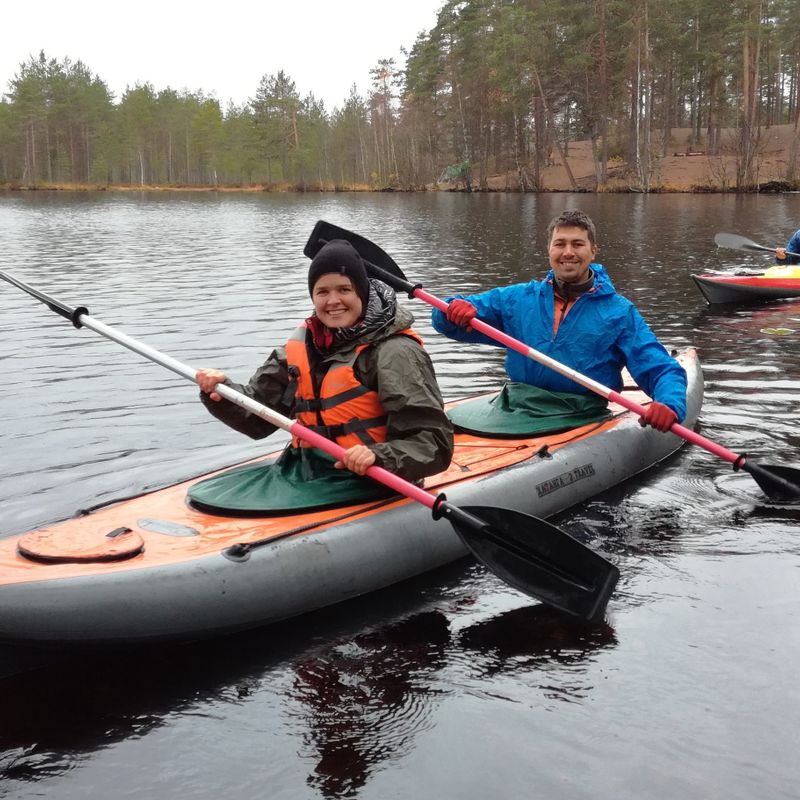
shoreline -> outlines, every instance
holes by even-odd
[[[523,187],[533,185],[527,167],[513,170],[505,169],[507,162],[487,165],[481,188],[477,167],[473,166],[469,189],[463,178],[457,181],[432,181],[412,187],[378,186],[366,182],[338,183],[328,179],[263,182],[258,183],[172,184],[85,182],[71,181],[41,182],[31,185],[16,177],[0,181],[0,191],[152,192],[285,193],[459,192],[464,193],[536,193],[739,194],[800,192],[800,132],[793,124],[762,128],[756,154],[752,186],[737,188],[738,162],[731,131],[725,130],[724,145],[718,153],[704,149],[704,141],[692,138],[688,129],[674,129],[662,152],[651,157],[649,175],[645,184],[634,173],[629,163],[618,155],[609,158],[604,183],[599,185],[595,150],[589,140],[567,142],[541,168],[538,178],[540,188],[534,192]]]
[[[466,189],[450,187],[432,187],[408,189],[390,187],[375,189],[364,187],[325,187],[313,186],[307,187],[287,186],[273,187],[256,184],[250,186],[220,185],[216,186],[148,184],[140,185],[118,184],[60,183],[29,186],[0,183],[0,192],[8,193],[17,192],[182,192],[213,193],[310,193],[327,194],[350,193],[433,193],[437,192],[471,194],[489,194],[493,193],[522,194],[578,193],[585,194],[800,194],[800,181],[770,180],[746,189],[703,185],[696,185],[688,187],[664,186],[654,186],[647,190],[630,186],[614,185],[599,189],[562,187],[547,187],[540,190],[525,192],[519,188],[510,186]]]

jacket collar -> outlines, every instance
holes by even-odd
[[[607,296],[615,293],[616,291],[610,278],[602,265],[595,263],[591,263],[590,268],[594,274],[594,281],[592,287],[587,293],[591,296]],[[544,281],[555,287],[555,275],[552,269],[547,274]]]

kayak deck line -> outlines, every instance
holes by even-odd
[[[335,526],[345,520],[358,520],[385,508],[410,505],[413,501],[400,496],[362,503],[294,514],[263,516],[242,516],[213,514],[195,509],[185,503],[186,490],[193,484],[229,470],[230,466],[109,505],[88,514],[83,513],[32,532],[0,541],[0,584],[39,579],[43,563],[20,555],[17,550],[20,538],[35,532],[49,536],[63,531],[66,536],[85,535],[94,542],[109,532],[124,527],[132,530],[146,542],[141,553],[125,561],[47,563],[48,579],[154,567],[214,554],[236,545],[250,546]],[[535,458],[546,458],[572,442],[615,427],[629,411],[611,402],[609,419],[562,431],[521,439],[488,438],[457,432],[454,456],[448,469],[423,481],[427,491],[439,491],[492,474]],[[247,464],[275,460],[282,450],[241,462]],[[195,535],[172,535],[166,531],[172,526],[192,531]],[[640,402],[647,402],[646,394],[636,390]],[[176,519],[175,508],[181,509],[181,519]]]
[[[239,542],[231,546],[226,553],[229,557],[236,557],[277,540],[360,516],[397,502],[397,498],[391,497],[376,502],[368,507],[352,506],[338,517],[322,522],[311,523],[288,531],[250,542]],[[457,434],[456,452],[447,471],[441,474],[441,480],[429,479],[421,485],[429,491],[436,490],[441,491],[452,485],[458,485],[469,473],[476,475],[473,468],[483,460],[474,460],[470,466],[455,461],[455,455],[459,450],[480,449],[490,449],[485,440],[458,442],[458,436],[462,435],[466,438],[470,434]],[[508,454],[515,453],[525,456],[507,466],[527,461],[535,457],[550,458],[552,453],[572,441],[588,434],[587,428],[599,428],[605,421],[562,432],[571,435],[556,442],[546,442],[534,450],[535,445],[527,442],[522,444],[513,442],[505,449]],[[620,408],[619,414],[627,413],[625,409]],[[491,455],[486,460],[494,461]],[[446,475],[452,475],[448,480]]]

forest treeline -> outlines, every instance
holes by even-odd
[[[21,64],[0,104],[0,184],[23,187],[59,184],[201,186],[259,186],[295,189],[421,189],[443,181],[447,186],[485,191],[491,174],[511,173],[524,191],[544,190],[542,170],[554,161],[563,164],[575,189],[567,148],[570,141],[591,140],[597,190],[608,186],[610,163],[623,164],[629,187],[649,191],[659,160],[673,145],[674,128],[691,130],[681,147],[735,156],[735,189],[746,190],[754,185],[763,128],[792,122],[795,134],[785,179],[797,181],[800,114],[800,0],[448,0],[440,9],[434,29],[420,35],[407,52],[403,71],[389,58],[375,65],[366,97],[353,89],[341,105],[329,110],[311,92],[303,96],[285,71],[263,75],[248,103],[224,108],[210,95],[134,83],[116,102],[103,80],[79,60],[49,58],[44,52]]]

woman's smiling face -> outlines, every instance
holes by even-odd
[[[335,273],[326,273],[320,277],[314,285],[312,293],[312,298],[316,314],[320,321],[329,328],[345,328],[352,327],[362,316],[363,304],[351,280],[348,276]]]

